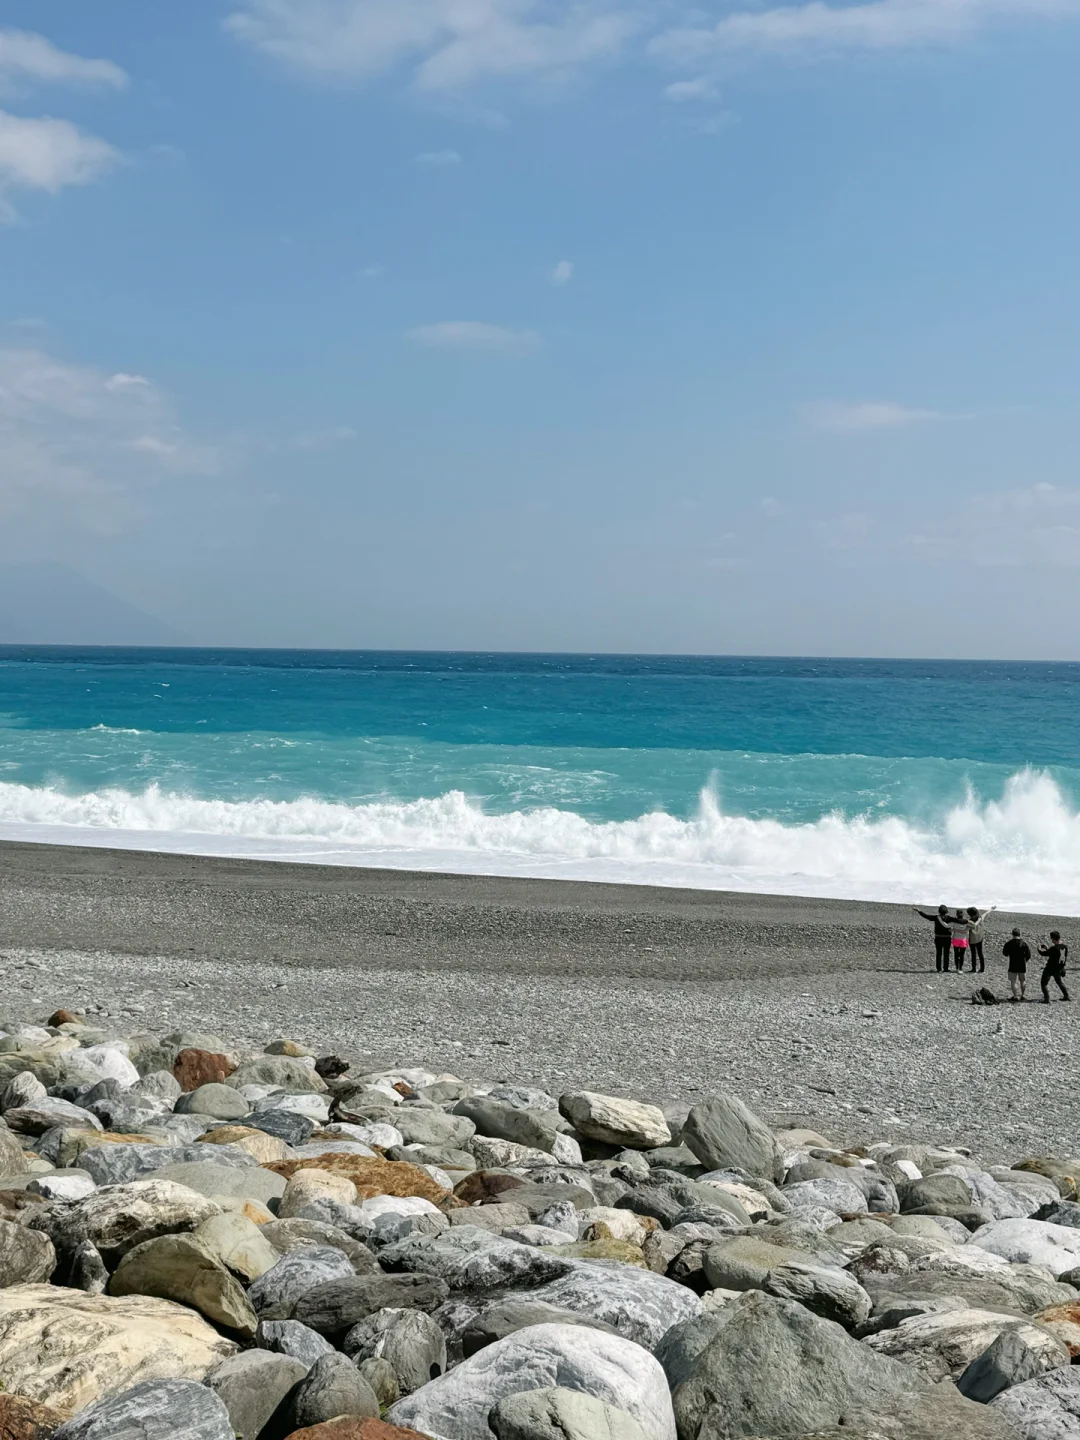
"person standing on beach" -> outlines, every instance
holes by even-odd
[[[972,973],[985,971],[985,962],[983,950],[985,938],[985,922],[989,915],[993,913],[996,906],[983,913],[976,907],[968,907],[967,916],[969,921],[968,938],[972,964]]]
[[[1068,946],[1063,942],[1059,931],[1050,931],[1050,946],[1038,946],[1038,952],[1046,961],[1041,977],[1042,1003],[1050,1004],[1049,983],[1053,979],[1061,992],[1061,998],[1068,1002],[1070,998],[1064,982],[1066,965],[1068,956]]]
[[[954,915],[949,921],[953,958],[957,973],[963,973],[965,957],[969,947],[968,939],[970,923],[962,910],[958,907]]]
[[[949,970],[949,960],[952,943],[952,934],[949,922],[947,905],[941,904],[936,913],[929,913],[916,909],[915,913],[923,919],[934,922],[934,934],[936,970],[940,972]]]
[[[1031,951],[1026,941],[1022,940],[1020,928],[1014,927],[1010,938],[1003,947],[1002,953],[1008,960],[1008,975],[1011,991],[1010,1002],[1025,1001],[1025,992],[1027,964],[1031,957]]]

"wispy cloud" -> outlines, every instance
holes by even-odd
[[[309,76],[364,81],[400,67],[407,67],[417,88],[433,92],[457,91],[485,78],[550,76],[614,57],[640,23],[628,8],[599,0],[246,0],[223,23],[234,36],[295,70]]]
[[[957,418],[932,409],[911,407],[890,401],[841,402],[824,400],[807,403],[800,407],[801,419],[814,428],[828,432],[853,434],[862,432],[901,429],[929,422]]]
[[[413,343],[429,349],[460,350],[522,355],[532,352],[539,345],[539,336],[535,331],[515,329],[476,321],[448,321],[417,327],[406,333]]]
[[[170,397],[144,376],[125,372],[111,372],[59,360],[35,348],[0,348],[0,505],[59,495],[92,503],[115,503],[132,492],[169,477],[214,474],[222,467],[223,455],[218,448],[195,439],[180,426]]]
[[[42,35],[4,27],[0,32],[0,88],[29,83],[63,85],[100,85],[116,89],[123,88],[128,82],[128,77],[121,67],[108,60],[86,58],[63,51]]]
[[[66,186],[88,184],[119,164],[122,156],[112,145],[65,120],[48,117],[21,117],[0,110],[0,216],[4,210],[6,193],[13,188],[38,189],[54,194]],[[13,218],[9,205],[6,218]]]
[[[440,168],[445,167],[453,167],[462,164],[462,156],[456,150],[450,149],[419,153],[414,158],[414,163],[423,166]]]
[[[575,268],[573,262],[566,260],[561,260],[551,270],[549,278],[551,285],[556,288],[560,288],[569,284],[573,277]]]
[[[951,513],[939,517],[940,524],[910,536],[908,542],[916,552],[933,562],[955,554],[955,535],[962,531],[978,535],[978,544],[971,549],[970,563],[985,568],[1080,568],[1080,490],[1041,482],[1031,486],[967,496]]]
[[[1079,0],[879,0],[845,5],[813,0],[809,3],[765,8],[740,8],[707,25],[696,23],[673,28],[652,40],[652,52],[675,63],[699,64],[709,59],[738,54],[791,54],[801,58],[857,51],[879,51],[956,43],[989,26],[1043,19],[1059,19],[1080,16]]]

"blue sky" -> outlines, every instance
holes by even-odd
[[[0,561],[58,560],[204,643],[1080,658],[1080,477],[1078,463],[1080,0],[895,0],[772,7],[764,0],[229,0],[148,7],[143,0],[6,0],[0,21]]]

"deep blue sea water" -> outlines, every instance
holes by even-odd
[[[1080,665],[665,657],[0,647],[0,836],[322,861],[634,881],[791,893],[1038,908],[1080,914]]]

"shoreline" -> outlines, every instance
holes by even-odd
[[[847,1137],[874,1125],[901,1139],[955,1140],[994,1155],[1030,1149],[1073,1154],[1080,1145],[1074,1098],[1080,1087],[1079,1005],[971,1007],[972,977],[934,973],[931,926],[900,905],[641,886],[341,867],[0,841],[0,984],[7,1014],[28,1021],[65,1005],[152,1028],[203,1028],[262,1043],[279,1034],[381,1063],[413,1062],[479,1079],[512,1076],[543,1085],[629,1092],[660,1100],[729,1088],[776,1123],[805,1124]],[[1007,992],[1000,944],[1014,922],[1031,936],[1068,920],[997,913],[989,929],[987,981],[1000,996]],[[1038,995],[1038,966],[1031,967],[1028,992]]]

